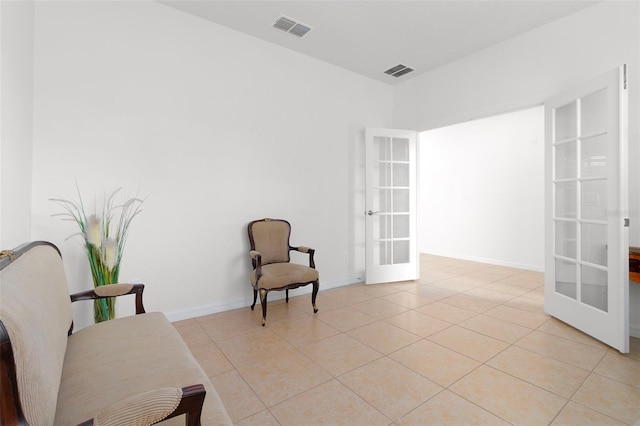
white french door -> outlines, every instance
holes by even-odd
[[[576,88],[554,97],[545,103],[546,148],[545,152],[546,188],[545,297],[545,310],[551,315],[575,327],[622,352],[629,352],[628,282],[628,234],[627,113],[626,65]]]
[[[365,190],[366,206],[365,216],[366,226],[366,284],[411,280],[418,279],[419,267],[417,252],[417,192],[416,188],[417,182],[417,132],[402,130],[366,128],[366,186]]]

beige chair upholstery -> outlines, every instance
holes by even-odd
[[[318,311],[316,304],[316,298],[319,287],[319,272],[315,269],[314,256],[315,250],[305,246],[295,247],[291,246],[289,241],[291,230],[289,222],[279,219],[261,219],[250,222],[248,226],[249,241],[251,249],[249,253],[253,267],[250,278],[254,294],[254,299],[250,309],[254,310],[259,292],[263,312],[262,325],[266,324],[267,304],[267,296],[270,291],[279,290],[286,290],[286,303],[289,299],[289,290],[310,284],[313,284],[312,303],[314,313]],[[290,250],[298,251],[309,255],[309,266],[290,263]]]

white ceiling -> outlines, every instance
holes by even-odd
[[[579,11],[598,2],[596,1],[557,0],[491,0],[365,1],[267,1],[158,0],[164,4],[213,22],[389,84],[401,82],[445,64]],[[271,26],[282,14],[315,28],[301,39],[276,29]],[[416,70],[399,78],[385,75],[382,71],[401,63]]]

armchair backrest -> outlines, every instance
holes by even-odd
[[[251,222],[248,226],[248,230],[251,249],[260,252],[262,259],[262,264],[290,262],[289,247],[289,241],[291,228],[288,221],[277,219],[262,219]]]
[[[72,321],[72,309],[63,264],[58,249],[50,243],[38,242],[24,245],[14,250],[14,261],[7,257],[0,260],[0,341],[5,328],[11,342],[2,341],[3,347],[12,349],[19,395],[23,413],[28,423],[32,425],[50,425],[54,423],[58,393],[69,331]],[[11,361],[4,352],[1,368],[2,382],[0,392],[5,393],[11,380],[6,380],[12,367],[6,361]],[[4,399],[8,395],[0,395]]]

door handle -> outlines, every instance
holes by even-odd
[[[372,215],[380,213],[378,212],[380,211],[375,211],[375,212],[371,210],[368,210],[367,213],[367,215],[371,216]]]

